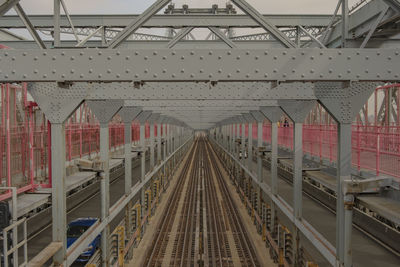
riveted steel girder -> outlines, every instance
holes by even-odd
[[[0,51],[0,81],[4,82],[19,81],[137,81],[304,81],[322,81],[331,80],[335,81],[352,80],[383,81],[397,81],[400,76],[400,48],[395,49],[288,49],[250,50],[240,49],[228,50],[224,49],[212,50],[201,49],[187,50],[170,50],[166,49],[156,50],[123,50],[75,49],[71,50],[57,49],[49,51],[17,50]]]

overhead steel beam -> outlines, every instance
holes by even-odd
[[[398,81],[400,65],[399,61],[400,49],[395,49],[295,49],[245,50],[240,49],[228,50],[224,49],[212,50],[208,49],[186,50],[176,50],[162,49],[155,51],[146,49],[133,51],[129,50],[69,49],[71,50],[54,49],[45,53],[39,51],[25,50],[1,50],[0,81],[4,82],[41,81],[89,81],[96,82],[107,81],[182,81],[242,81],[246,82],[257,81],[352,81],[356,80],[365,81]]]
[[[277,105],[277,100],[237,100],[225,99],[217,100],[213,99],[203,100],[155,100],[126,100],[124,105],[135,106],[140,106],[146,108],[169,109],[181,109],[188,110],[192,109],[194,110],[198,109],[215,110],[233,110],[239,108],[245,108],[252,109],[257,106],[273,106]]]
[[[154,15],[140,27],[147,28],[166,28],[201,27],[221,27],[248,28],[261,27],[258,23],[246,15],[200,15],[196,14],[184,15]],[[71,14],[70,16],[75,28],[97,28],[101,26],[109,28],[124,28],[133,20],[137,20],[140,15],[132,14],[126,15],[122,14],[114,15],[94,15],[90,14],[74,15]],[[326,27],[330,20],[331,15],[297,15],[275,14],[266,14],[262,16],[270,21],[270,23],[277,27],[293,27],[297,25],[301,25],[305,27]],[[53,28],[53,15],[30,15],[30,19],[35,28]],[[26,26],[19,20],[18,16],[12,15],[0,17],[0,28],[23,28]],[[63,15],[60,18],[60,26],[63,28],[70,28],[67,16]]]
[[[122,42],[138,29],[148,20],[160,10],[167,5],[170,1],[171,0],[158,0],[144,12],[135,19],[110,42],[108,46],[110,48],[115,48],[119,46]]]
[[[263,16],[254,8],[250,5],[244,0],[232,0],[232,2],[253,19],[263,28],[272,35],[278,40],[285,46],[289,48],[293,48],[297,46],[284,34]]]

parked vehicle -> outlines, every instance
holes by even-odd
[[[87,230],[95,223],[96,223],[98,219],[96,218],[80,218],[73,221],[68,224],[67,235],[67,247],[69,247]],[[78,262],[85,262],[89,261],[91,257],[95,254],[96,251],[100,246],[101,235],[98,235],[76,260]]]

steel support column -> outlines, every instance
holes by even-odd
[[[154,167],[155,159],[155,139],[154,141],[155,136],[154,127],[154,122],[150,123],[150,169],[151,171]]]
[[[352,123],[353,119],[359,112],[362,107],[379,84],[374,82],[355,82],[351,83],[333,82],[320,82],[315,84],[315,94],[320,102],[334,118],[338,124],[338,142],[337,165],[337,179],[336,224],[336,255],[340,265],[347,267],[352,267],[351,234],[345,234],[351,230],[352,218],[349,213],[345,213],[345,204],[343,190],[344,181],[351,181],[351,170],[352,160],[351,145]]]
[[[302,130],[304,120],[316,103],[316,100],[281,100],[277,102],[294,123],[294,130],[293,163],[293,207],[294,205],[293,214],[296,219],[301,220],[302,216],[303,200],[302,194],[303,158],[303,149],[302,140],[303,134]],[[294,259],[295,265],[300,263],[300,251],[301,247],[298,227],[294,226],[293,238],[297,248],[294,249]]]
[[[160,163],[162,159],[162,156],[161,151],[162,145],[161,140],[162,140],[161,136],[162,124],[160,121],[157,125],[157,164],[161,164]]]

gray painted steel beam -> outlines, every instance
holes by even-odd
[[[162,28],[167,27],[171,28],[194,27],[212,27],[210,26],[223,27],[248,28],[261,27],[258,23],[246,15],[208,15],[192,14],[188,15],[182,14],[177,15],[154,15],[140,27],[148,28],[152,27],[157,28]],[[132,20],[136,20],[140,15],[135,14],[99,15],[87,14],[80,15],[70,15],[71,19],[74,23],[74,28],[97,28],[101,26],[109,28],[125,28]],[[297,25],[301,25],[305,27],[325,27],[329,23],[331,15],[323,15],[316,14],[306,15],[268,14],[264,15],[264,17],[277,27],[292,27]],[[31,21],[35,28],[53,28],[53,15],[30,15]],[[0,28],[25,28],[24,24],[19,20],[18,16],[12,15],[8,15],[0,17]],[[61,15],[60,24],[61,28],[69,28],[70,25],[65,15]]]
[[[319,81],[334,80],[398,81],[400,65],[398,58],[400,54],[400,49],[307,49],[233,50],[180,50],[172,51],[163,49],[155,51],[143,50],[120,50],[76,49],[72,50],[56,49],[44,53],[40,51],[24,50],[0,50],[0,82],[20,81],[119,81],[233,81]]]

